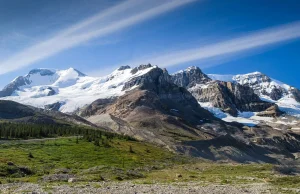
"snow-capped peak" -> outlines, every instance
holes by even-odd
[[[70,68],[65,70],[39,69],[35,69],[31,71],[26,76],[21,76],[9,85],[6,91],[0,91],[0,97],[4,97],[1,99],[17,101],[21,103],[43,108],[48,105],[60,103],[59,111],[66,112],[72,112],[100,98],[108,98],[116,96],[120,96],[124,94],[123,88],[126,82],[130,81],[133,78],[143,75],[157,67],[149,64],[147,65],[141,65],[132,69],[128,66],[122,66],[108,75],[103,77],[93,77],[87,76],[74,68]],[[129,89],[129,90],[135,87],[135,86]]]
[[[233,77],[233,80],[243,85],[249,85],[249,86],[257,84],[271,82],[271,78],[270,78],[264,74],[263,74],[259,72],[252,72],[254,73],[243,74],[237,75]]]
[[[75,81],[81,77],[87,76],[74,68],[70,68],[65,70],[61,70],[47,69],[40,68],[38,69],[34,69],[32,70],[26,75],[24,77],[28,86],[50,85],[53,85],[63,87],[68,86],[75,82],[77,82]]]
[[[197,71],[201,72],[201,69],[199,67],[195,66],[191,66],[189,67],[184,70],[180,70],[171,74],[172,75],[180,74],[185,73],[194,72],[194,70],[199,70]]]
[[[56,74],[58,75],[58,79],[52,84],[59,87],[67,87],[72,85],[75,84],[80,77],[85,77],[86,75],[77,70],[73,68],[68,68],[70,69],[59,71],[57,71]]]

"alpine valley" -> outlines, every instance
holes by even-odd
[[[300,146],[300,93],[298,89],[271,78],[262,73],[257,72],[241,75],[206,75],[198,67],[194,66],[170,75],[167,70],[148,64],[132,68],[128,66],[122,66],[105,77],[91,77],[73,68],[65,70],[41,69],[34,69],[24,76],[17,77],[0,92],[0,120],[5,121],[23,123],[68,123],[85,126],[115,134],[124,135],[145,142],[160,146],[173,152],[211,160],[226,160],[238,162],[262,162],[275,163],[292,160],[298,157]]]

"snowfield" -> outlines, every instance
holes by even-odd
[[[56,70],[46,70],[49,72],[44,74],[44,69],[38,69],[24,77],[29,77],[29,84],[20,87],[19,90],[15,91],[12,96],[1,98],[3,100],[12,100],[21,103],[41,108],[45,108],[45,105],[53,104],[58,102],[62,104],[59,111],[66,113],[71,113],[84,106],[87,105],[100,98],[107,98],[124,95],[125,91],[122,91],[124,83],[135,77],[140,76],[157,67],[156,66],[137,71],[134,75],[131,72],[131,67],[123,70],[115,70],[109,75],[102,77],[89,77],[72,68],[60,71]],[[51,90],[55,91],[53,95],[48,95]]]

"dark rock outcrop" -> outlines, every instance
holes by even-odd
[[[262,94],[270,97],[271,99],[276,101],[282,98],[285,93],[286,93],[285,90],[284,90],[281,88],[273,88],[270,93],[266,92],[266,90],[262,90]]]
[[[118,71],[127,70],[125,69],[130,69],[131,67],[127,65],[126,66],[122,66],[117,69]]]
[[[55,74],[55,72],[51,70],[47,69],[35,69],[31,70],[27,76],[33,75],[36,74],[40,74],[42,76],[50,76]]]
[[[133,69],[131,71],[132,74],[135,74],[137,71],[146,69],[152,67],[152,65],[150,64],[146,64],[148,65],[141,65],[137,67],[136,67]]]
[[[56,94],[56,91],[51,87],[47,87],[47,88],[49,91],[47,95],[47,96],[51,96]]]
[[[55,111],[59,111],[60,107],[64,104],[61,102],[56,102],[56,103],[45,105],[44,109],[45,108],[47,110]]]
[[[276,105],[274,105],[270,107],[264,111],[261,112],[257,114],[257,116],[268,117],[277,117],[281,115],[282,114],[284,114],[279,110],[278,105],[274,104]]]
[[[295,100],[300,103],[300,90],[296,88],[292,88],[291,90],[291,94],[292,93]]]

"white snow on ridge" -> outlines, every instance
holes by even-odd
[[[72,68],[61,71],[56,71],[51,75],[42,76],[38,74],[30,75],[31,84],[23,86],[11,96],[2,98],[2,100],[12,100],[17,102],[42,108],[46,105],[58,102],[62,102],[62,105],[60,109],[61,112],[68,113],[73,112],[82,107],[100,98],[108,98],[122,95],[126,92],[122,90],[125,83],[135,77],[140,76],[148,72],[152,69],[158,67],[154,66],[138,71],[134,74],[130,73],[132,69],[116,70],[107,76],[101,77],[92,77],[80,75],[80,72]],[[55,91],[55,95],[47,96],[47,95],[50,90],[49,88]]]
[[[238,116],[236,117],[234,117],[227,113],[224,113],[221,109],[211,106],[213,105],[209,102],[204,102],[206,103],[199,102],[200,106],[204,108],[214,114],[214,116],[223,120],[223,121],[230,122],[237,122],[245,125],[250,127],[255,126],[261,122],[259,121],[272,122],[273,120],[273,118],[267,117],[262,117],[255,115],[258,113],[252,112],[240,112]]]
[[[287,113],[288,114],[293,116],[298,117],[300,118],[300,103],[298,102],[293,98],[289,95],[287,95],[276,102],[276,103],[279,107],[280,110]]]

